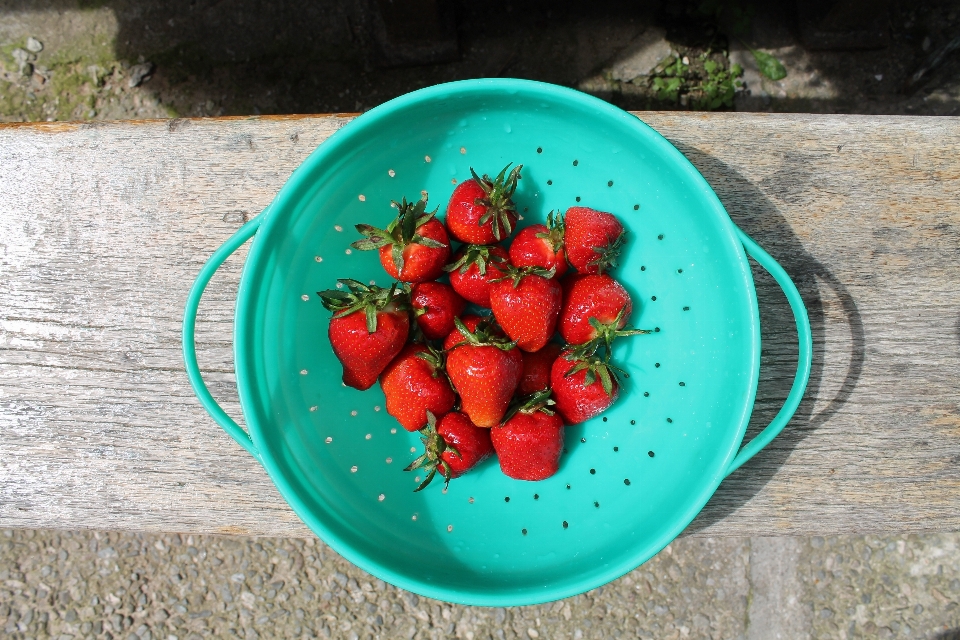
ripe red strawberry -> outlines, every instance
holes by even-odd
[[[566,211],[564,239],[568,262],[582,274],[594,274],[601,273],[616,264],[616,259],[625,241],[624,228],[614,215],[585,207],[571,207]]]
[[[492,316],[482,316],[471,314],[466,314],[460,318],[463,325],[467,328],[469,332],[475,333],[479,330],[486,331],[499,338],[505,336],[500,327],[496,325],[495,320]],[[444,340],[443,347],[444,351],[449,351],[455,346],[463,342],[467,341],[467,337],[456,326]],[[479,324],[486,323],[481,327]]]
[[[520,381],[523,366],[521,353],[514,344],[494,335],[490,329],[479,325],[475,333],[469,331],[458,319],[457,326],[466,339],[464,343],[454,347],[447,355],[447,372],[454,387],[461,397],[461,410],[479,427],[492,427],[500,422]]]
[[[378,250],[382,266],[392,278],[406,282],[423,282],[436,279],[441,273],[451,254],[449,237],[443,224],[435,218],[436,210],[426,213],[427,195],[417,202],[409,204],[404,197],[400,203],[393,201],[391,205],[399,209],[399,215],[385,230],[359,223],[356,228],[365,238],[351,244],[359,250]]]
[[[520,269],[507,266],[504,276],[493,283],[490,296],[491,306],[495,318],[510,338],[514,340],[520,349],[530,352],[537,351],[544,347],[554,334],[562,303],[562,286],[552,277],[552,272],[546,271],[539,267],[527,267]]]
[[[409,316],[406,310],[407,303],[406,294],[398,290],[396,286],[386,289],[372,285],[368,286],[354,280],[342,279],[338,281],[347,286],[347,291],[333,289],[318,293],[325,307],[334,312],[329,326],[328,333],[333,350],[343,366],[343,383],[363,391],[372,386],[380,374],[403,348],[409,334]]]
[[[519,394],[525,396],[547,389],[550,385],[550,374],[552,365],[559,355],[562,349],[560,345],[550,342],[540,350],[532,353],[528,352],[523,352],[523,374],[518,389]]]
[[[554,394],[557,410],[567,424],[577,424],[599,415],[615,402],[619,394],[619,385],[615,374],[608,364],[593,356],[580,356],[568,350],[555,360],[551,370],[551,387]]]
[[[468,245],[460,248],[454,257],[453,263],[444,268],[450,272],[450,282],[454,289],[465,299],[479,306],[490,308],[490,297],[491,281],[503,276],[503,268],[509,264],[508,254],[503,248],[494,246]]]
[[[509,237],[517,220],[516,205],[511,199],[516,189],[522,165],[518,165],[506,176],[509,163],[495,179],[491,180],[486,174],[481,178],[471,169],[473,179],[462,182],[455,188],[448,205],[446,218],[448,230],[454,237],[464,243],[486,245],[493,244]]]
[[[427,425],[427,413],[431,412],[437,415],[443,415],[453,407],[456,397],[447,377],[443,372],[443,356],[432,349],[421,344],[411,344],[404,348],[401,352],[386,368],[380,376],[380,382],[386,401],[386,410],[392,416],[408,431],[416,431]]]
[[[432,340],[441,340],[445,338],[455,329],[454,318],[460,315],[466,307],[466,301],[449,285],[437,282],[423,282],[413,285],[411,293],[411,304],[416,321],[425,337]]]
[[[404,470],[409,472],[420,467],[428,471],[426,478],[414,491],[420,491],[430,483],[439,471],[447,482],[465,473],[493,454],[493,447],[490,437],[490,430],[478,427],[472,423],[465,414],[457,412],[447,413],[437,421],[433,414],[428,412],[428,424],[421,431],[425,452]]]
[[[547,390],[535,395],[524,403],[518,410],[501,425],[491,428],[491,439],[497,454],[502,472],[511,478],[532,481],[542,480],[551,476],[557,472],[561,455],[563,450],[564,428],[563,419],[548,407],[554,402],[549,399],[551,391]]]
[[[646,330],[624,329],[632,312],[632,302],[629,294],[620,283],[608,275],[577,274],[566,278],[563,283],[563,303],[558,328],[561,335],[567,343],[574,345],[582,344],[599,339],[609,347],[615,337],[650,333]]]
[[[568,270],[564,247],[564,224],[562,216],[551,211],[548,216],[548,225],[537,224],[527,227],[519,231],[509,248],[509,255],[511,263],[517,267],[535,266],[548,270],[553,269],[557,278],[561,278]]]

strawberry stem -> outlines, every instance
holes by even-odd
[[[406,292],[395,283],[388,289],[372,285],[367,285],[352,279],[341,279],[337,281],[346,286],[347,291],[334,289],[317,292],[321,299],[323,306],[334,313],[334,317],[342,317],[360,310],[364,311],[368,333],[375,333],[377,328],[377,313],[388,309],[393,310],[405,309],[409,306]]]
[[[553,278],[556,272],[556,268],[545,269],[538,266],[529,266],[519,268],[508,264],[501,269],[504,275],[495,279],[489,281],[493,283],[507,280],[511,280],[514,288],[518,288],[521,280],[528,275],[536,275],[548,279]]]
[[[476,264],[480,275],[485,275],[489,264],[494,264],[499,267],[500,264],[504,264],[508,262],[506,258],[491,252],[492,246],[486,245],[467,245],[464,250],[463,255],[456,261],[444,267],[444,271],[451,272],[458,270],[461,274],[465,274],[469,269],[471,265]]]
[[[535,234],[535,237],[547,240],[555,253],[560,251],[564,246],[564,242],[565,222],[562,214],[558,211],[551,210],[548,215],[547,222],[547,231]]]
[[[391,201],[391,205],[399,211],[398,216],[384,230],[365,224],[358,224],[354,227],[366,238],[354,242],[350,246],[363,251],[379,249],[392,244],[391,256],[398,273],[402,271],[404,263],[403,254],[406,247],[412,244],[419,244],[426,247],[442,249],[448,245],[415,233],[418,229],[436,216],[438,208],[430,212],[426,212],[428,197],[425,192],[421,199],[414,203],[408,202],[404,196],[400,202]]]
[[[552,397],[552,390],[548,388],[523,397],[515,398],[508,409],[501,421],[501,426],[507,422],[518,413],[532,414],[539,411],[551,417],[555,413],[550,407],[556,404]]]
[[[476,199],[475,204],[485,206],[486,210],[479,220],[479,224],[482,225],[492,221],[492,230],[495,239],[499,241],[509,236],[513,230],[513,223],[509,216],[516,213],[516,204],[511,200],[517,186],[517,182],[520,178],[520,171],[523,165],[518,165],[506,176],[509,163],[498,175],[495,179],[491,180],[488,175],[478,176],[471,166],[470,170],[473,178],[485,193],[485,197]]]
[[[460,332],[464,339],[449,350],[463,345],[478,346],[492,346],[504,351],[508,351],[516,347],[516,341],[509,341],[508,339],[497,334],[495,330],[495,326],[492,317],[488,319],[486,318],[477,324],[475,331],[471,332],[469,328],[458,318],[454,319],[456,328]]]
[[[594,264],[597,268],[597,273],[601,275],[604,271],[617,266],[617,259],[626,241],[626,231],[622,231],[612,242],[605,246],[593,247],[594,252],[598,254],[597,258],[587,263],[589,267]]]
[[[445,486],[450,483],[452,471],[449,464],[441,456],[444,452],[449,451],[458,457],[463,459],[456,448],[446,442],[436,428],[436,417],[429,409],[426,413],[427,423],[420,431],[422,441],[424,445],[424,452],[403,470],[410,471],[421,468],[429,472],[424,480],[413,492],[418,492],[427,487],[439,471],[445,479]]]

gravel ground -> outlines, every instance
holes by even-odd
[[[643,566],[607,586],[556,603],[520,608],[481,608],[444,604],[397,589],[362,572],[316,540],[247,538],[116,533],[5,530],[0,539],[0,627],[12,638],[189,638],[216,637],[431,638],[499,639],[508,638],[762,638],[770,620],[751,619],[751,601],[758,596],[751,578],[751,539],[680,539]],[[853,536],[799,540],[798,593],[782,594],[795,600],[803,614],[783,638],[927,638],[945,640],[960,637],[960,574],[959,535],[933,534],[922,536]]]
[[[0,539],[0,627],[15,637],[199,638],[204,636],[366,638],[589,638],[634,637],[661,638],[696,637],[734,638],[743,636],[747,608],[749,545],[745,540],[680,540],[641,568],[607,586],[573,598],[546,605],[507,609],[456,606],[418,597],[367,575],[315,540],[234,538],[195,536],[7,530]]]

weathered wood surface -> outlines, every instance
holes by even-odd
[[[244,220],[264,207],[306,155],[347,120],[338,116],[71,125],[53,123],[0,128],[0,526],[303,535],[309,532],[281,500],[264,471],[205,415],[186,381],[180,353],[181,315],[187,291],[202,263]],[[761,535],[960,529],[960,119],[780,115],[645,113],[641,117],[679,147],[708,178],[736,222],[781,261],[798,284],[811,312],[816,351],[810,389],[796,418],[772,445],[724,483],[688,535]],[[216,276],[204,297],[199,322],[200,362],[216,396],[238,417],[231,353],[233,302],[245,253],[241,250]],[[761,302],[764,348],[761,386],[753,428],[768,421],[787,392],[795,368],[795,332],[783,297],[765,274],[755,270]]]

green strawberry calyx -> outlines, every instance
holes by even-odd
[[[551,416],[555,413],[552,407],[556,404],[552,397],[552,389],[547,389],[541,390],[527,396],[515,399],[511,404],[501,421],[501,426],[505,424],[518,413],[531,414],[538,412]]]
[[[565,222],[562,213],[552,210],[548,214],[546,227],[548,231],[535,234],[535,237],[547,240],[555,254],[564,248],[564,242]]]
[[[552,279],[556,272],[556,268],[545,269],[538,266],[517,267],[507,264],[502,269],[503,275],[499,278],[494,279],[489,281],[492,283],[511,280],[514,289],[518,288],[522,278],[532,275],[540,276],[546,279]]]
[[[347,290],[339,289],[333,289],[317,292],[321,299],[323,306],[334,313],[335,318],[343,317],[357,311],[362,310],[365,314],[368,333],[375,333],[377,329],[377,312],[390,312],[405,309],[409,307],[408,297],[404,289],[395,283],[388,289],[372,285],[367,285],[352,279],[339,279],[338,282],[345,286]]]
[[[486,194],[483,198],[476,198],[475,204],[485,206],[486,210],[479,220],[480,226],[492,221],[492,230],[495,239],[499,241],[509,236],[513,230],[513,223],[510,218],[510,214],[516,214],[516,205],[512,200],[523,165],[517,165],[508,175],[509,163],[498,175],[495,179],[491,180],[488,175],[478,176],[471,166],[470,170],[473,178]]]
[[[424,427],[420,429],[421,439],[424,445],[424,452],[403,470],[410,471],[421,468],[428,472],[424,480],[413,492],[418,492],[427,487],[439,471],[445,480],[445,486],[449,484],[452,476],[452,471],[448,462],[441,457],[444,452],[448,451],[462,460],[461,455],[456,448],[446,442],[436,428],[436,417],[430,410],[426,411],[427,423]]]
[[[587,266],[597,266],[597,274],[602,274],[606,271],[617,266],[617,259],[626,242],[626,231],[622,231],[617,237],[607,244],[603,246],[593,247],[593,251],[597,254],[596,258],[587,263]]]
[[[500,265],[508,263],[507,258],[503,257],[491,252],[492,247],[488,245],[467,245],[464,249],[462,256],[454,262],[444,267],[444,270],[448,272],[458,271],[462,274],[466,273],[472,265],[476,265],[480,275],[485,276],[489,265],[494,264],[499,269]]]
[[[404,264],[403,252],[410,244],[418,244],[430,248],[441,249],[449,246],[440,242],[417,233],[418,229],[435,217],[438,208],[430,212],[426,211],[428,197],[425,191],[422,198],[414,203],[408,203],[405,197],[399,202],[391,200],[391,205],[399,211],[398,216],[384,230],[364,223],[355,225],[357,231],[366,237],[351,244],[351,246],[362,251],[375,250],[392,244],[391,256],[398,273],[402,272]]]
[[[569,377],[581,371],[586,371],[583,384],[586,389],[599,381],[606,395],[612,398],[615,381],[619,385],[618,373],[624,372],[609,361],[609,352],[606,358],[602,359],[592,354],[586,355],[579,348],[568,351],[561,356],[565,359],[575,363],[563,376]]]
[[[619,328],[627,308],[624,306],[620,310],[616,318],[611,323],[602,323],[597,318],[592,316],[587,319],[589,323],[597,333],[596,337],[591,341],[598,346],[602,344],[609,354],[613,341],[618,338],[636,335],[644,335],[654,333],[650,330],[636,329],[626,326]]]
[[[438,350],[429,344],[423,343],[424,350],[417,352],[416,356],[426,362],[432,368],[432,377],[436,379],[443,375],[446,379],[445,370],[445,357],[443,352]]]
[[[492,317],[485,319],[478,323],[476,328],[473,332],[458,318],[454,319],[455,326],[464,339],[455,345],[449,350],[465,345],[478,347],[489,346],[495,347],[503,351],[507,351],[516,348],[517,343],[501,335]]]

